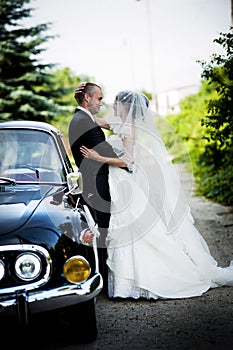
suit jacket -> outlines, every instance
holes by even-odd
[[[90,117],[86,112],[77,108],[69,125],[69,141],[71,149],[75,162],[83,176],[83,189],[84,187],[83,195],[84,199],[91,207],[96,206],[94,209],[100,210],[104,212],[110,210],[110,197],[108,179],[108,164],[104,164],[90,159],[84,158],[79,148],[83,145],[89,148],[93,148],[103,156],[117,158],[117,156],[110,144],[106,141],[104,132]],[[88,199],[90,199],[91,203],[88,203]]]
[[[77,166],[80,167],[84,157],[80,151],[80,147],[83,145],[89,148],[93,148],[103,156],[112,157],[116,158],[117,156],[110,145],[105,139],[105,135],[102,129],[91,119],[89,115],[82,110],[77,108],[70,123],[69,128],[69,140],[72,152]],[[99,171],[108,171],[108,167],[107,164],[102,164],[93,160],[87,159],[88,167],[95,169],[99,168]]]

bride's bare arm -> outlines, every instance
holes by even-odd
[[[125,152],[125,156],[122,157],[127,159],[130,164],[128,165],[132,165],[134,162],[134,155],[135,137],[135,128],[134,124],[132,124],[131,129],[131,134],[126,136],[125,135],[122,141]]]
[[[96,122],[100,127],[105,129],[110,130],[110,126],[108,122],[107,122],[105,118],[96,117],[94,116]]]
[[[80,149],[81,152],[85,158],[88,158],[102,163],[106,163],[110,165],[121,167],[128,167],[128,163],[124,160],[120,158],[113,158],[101,156],[98,152],[92,149],[90,149],[84,146],[81,146]]]

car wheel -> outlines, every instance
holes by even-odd
[[[66,313],[68,324],[69,322],[69,328],[68,333],[69,341],[73,343],[89,343],[95,341],[97,337],[97,327],[95,307],[95,299],[85,302],[77,304],[69,308]]]

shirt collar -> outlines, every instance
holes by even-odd
[[[93,121],[94,123],[95,121],[92,114],[86,109],[80,106],[78,106],[78,110],[79,109],[85,112],[90,116]]]

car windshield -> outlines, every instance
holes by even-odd
[[[21,181],[26,182],[55,182],[57,183],[65,181],[65,173],[60,153],[59,152],[55,141],[51,135],[45,132],[37,130],[9,129],[4,130],[0,130],[0,178],[9,178],[19,182]]]

